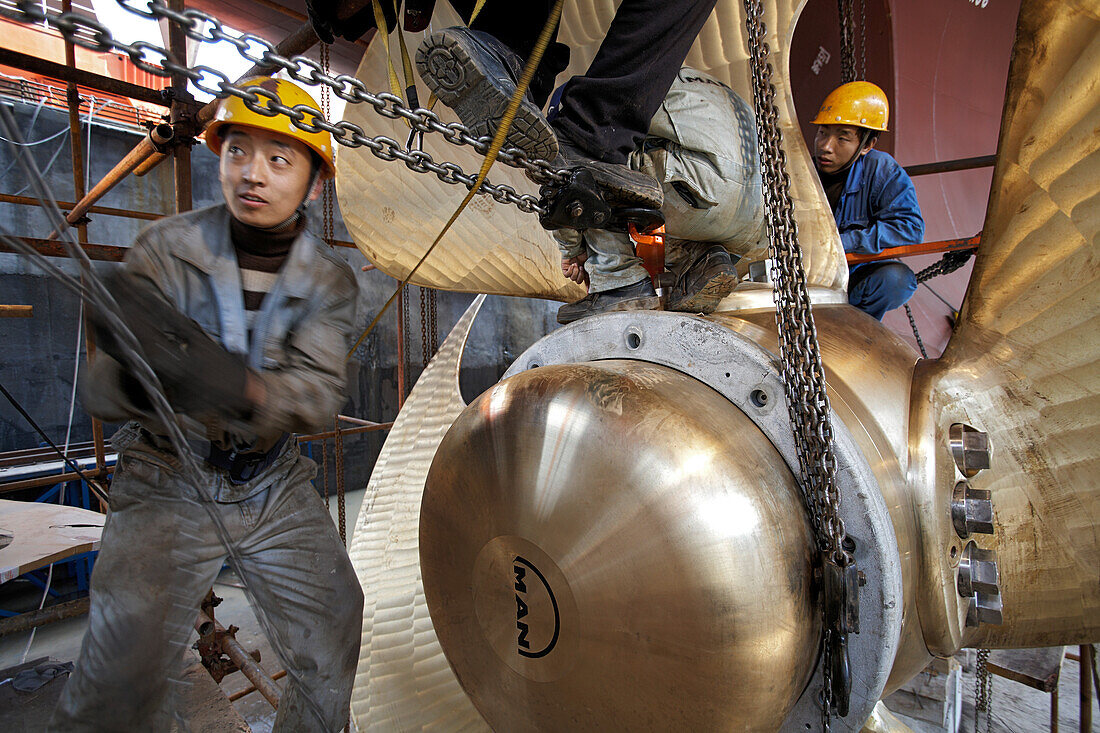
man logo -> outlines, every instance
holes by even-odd
[[[535,659],[544,657],[552,651],[558,641],[560,630],[560,616],[557,601],[549,584],[541,572],[529,561],[518,555],[514,557],[513,569],[515,580],[514,585],[516,605],[517,651],[523,657]],[[532,587],[529,593],[527,575],[528,569],[537,578],[548,600],[553,616],[553,632],[551,637],[542,649],[537,651],[531,651],[530,629],[532,604],[546,605],[538,588]],[[541,620],[546,614],[539,613],[537,617]]]

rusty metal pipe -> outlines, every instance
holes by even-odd
[[[33,305],[24,305],[14,304],[8,305],[0,304],[0,318],[28,318],[33,317]]]
[[[88,209],[88,213],[148,220],[155,220],[163,218],[163,214],[100,206],[93,206]],[[0,203],[41,206],[41,202],[37,198],[17,195],[0,193]],[[76,206],[76,202],[57,200],[57,205],[63,209],[71,209]]]
[[[169,157],[164,153],[154,153],[134,169],[133,174],[138,177],[143,177]]]
[[[253,685],[228,696],[229,702],[234,702],[252,693],[257,691],[257,687]],[[271,679],[274,681],[281,679],[287,675],[286,670],[281,670],[271,675]]]
[[[393,422],[387,422],[367,426],[363,426],[339,430],[340,434],[343,436],[353,435],[361,433],[391,429]],[[323,440],[336,437],[336,430],[312,434],[296,436],[296,440],[300,443],[310,442],[318,440]]]
[[[277,709],[281,695],[281,690],[259,665],[244,649],[232,634],[228,633],[220,624],[203,611],[199,611],[193,627],[203,636],[213,633],[225,634],[220,638],[220,645],[222,650],[261,694]]]
[[[146,136],[105,176],[83,197],[65,218],[71,224],[78,221],[86,214],[93,204],[100,199],[147,158],[154,153],[163,152],[174,137],[174,131],[170,124],[162,123],[152,128]],[[47,239],[54,240],[61,234],[54,230]]]
[[[79,69],[75,69],[59,63],[0,47],[0,64],[66,82],[74,82],[88,89],[106,92],[157,105],[168,106],[166,98],[157,90],[144,87]]]
[[[40,626],[87,613],[89,608],[89,597],[57,604],[43,609],[39,609],[8,618],[0,620],[0,637],[10,634],[26,631]]]

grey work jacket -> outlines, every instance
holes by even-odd
[[[358,287],[352,269],[311,233],[303,232],[293,244],[273,286],[256,315],[251,343],[248,338],[240,271],[230,237],[230,213],[222,204],[159,220],[138,236],[123,265],[130,271],[149,279],[170,302],[231,351],[245,355],[249,365],[261,375],[266,389],[266,403],[246,421],[227,421],[209,417],[177,416],[190,442],[213,441],[242,450],[269,448],[282,433],[315,431],[327,423],[344,402],[345,356],[353,329]],[[85,393],[85,406],[91,414],[110,422],[134,418],[154,436],[167,432],[155,417],[139,409],[125,388],[120,364],[100,353],[93,364]]]

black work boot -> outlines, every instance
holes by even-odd
[[[507,108],[523,70],[524,61],[507,46],[489,34],[464,27],[452,27],[432,34],[424,39],[416,54],[416,64],[421,77],[442,102],[454,111],[475,136],[492,136]],[[558,150],[556,137],[547,120],[528,94],[521,103],[503,146],[519,148],[531,159],[553,160]]]
[[[716,244],[710,246],[699,256],[687,266],[675,273],[676,280],[669,294],[668,309],[674,311],[708,314],[714,312],[720,302],[734,290],[738,281],[738,276],[731,257],[727,250],[721,245]]]
[[[659,307],[659,300],[648,277],[636,283],[606,291],[589,293],[585,298],[559,307],[557,321],[561,324],[568,324],[581,318],[606,312],[632,310],[651,310]]]
[[[607,203],[613,207],[660,209],[663,202],[663,192],[660,183],[648,174],[633,170],[626,165],[610,163],[595,159],[567,138],[558,134],[558,156],[551,163],[551,167],[558,169],[574,169],[582,167],[592,172],[598,187]]]

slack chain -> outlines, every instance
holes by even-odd
[[[847,712],[851,678],[847,655],[847,633],[856,631],[858,586],[852,580],[855,576],[854,558],[846,544],[846,532],[840,514],[840,496],[835,481],[836,465],[829,401],[797,234],[776,104],[760,0],[744,0],[754,101],[760,144],[760,156],[773,270],[774,294],[786,397],[799,464],[801,487],[821,555],[824,592],[822,727],[827,732],[833,710],[843,717]]]

